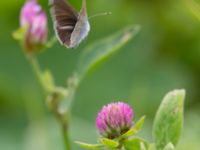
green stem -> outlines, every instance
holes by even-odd
[[[62,127],[63,131],[62,130],[63,134],[63,135],[65,147],[66,150],[71,150],[71,148],[69,136],[68,129],[67,125],[63,125]]]
[[[36,57],[32,56],[29,56],[28,59],[30,62],[30,63],[32,66],[34,72],[42,87],[45,91],[46,93],[47,90],[45,84],[43,80],[42,73],[40,66]]]
[[[42,87],[48,95],[50,94],[54,94],[52,95],[53,105],[53,110],[51,110],[52,112],[59,121],[61,121],[62,130],[63,134],[64,142],[66,148],[64,149],[69,150],[71,150],[69,134],[68,133],[68,121],[63,121],[63,117],[62,114],[59,113],[59,104],[56,104],[62,96],[61,97],[59,96],[63,94],[62,92],[54,93],[56,88],[56,87],[53,82],[53,80],[51,76],[51,74],[46,74],[48,75],[48,79],[46,77],[44,73],[41,69],[39,64],[37,58],[32,55],[29,55],[28,58],[29,61],[32,66],[33,70],[39,81]],[[70,97],[70,99],[73,99],[73,91]],[[51,80],[48,80],[49,78]],[[56,103],[54,103],[55,101]]]

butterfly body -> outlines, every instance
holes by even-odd
[[[68,48],[74,48],[78,46],[87,36],[90,30],[90,26],[87,15],[86,5],[86,1],[84,0],[83,1],[81,10],[78,14],[69,4],[69,3],[64,0],[52,0],[50,1],[51,9],[51,13],[54,23],[54,29],[59,40],[61,44]]]

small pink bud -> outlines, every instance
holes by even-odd
[[[22,6],[20,17],[20,25],[25,28],[24,43],[23,41],[25,49],[29,52],[33,52],[37,51],[46,43],[48,34],[47,23],[47,17],[45,13],[42,9],[40,5],[37,4],[36,0],[31,0],[27,1],[23,7]]]
[[[99,112],[97,117],[96,120],[96,126],[101,136],[112,139],[118,137],[129,130],[132,126],[133,115],[133,111],[131,107],[127,104],[122,102],[117,102],[119,103],[114,103],[108,104],[108,105],[103,107],[101,111]]]

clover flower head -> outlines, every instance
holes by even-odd
[[[45,13],[42,9],[40,5],[38,4],[36,0],[28,0],[24,5],[21,10],[20,17],[20,23],[21,27],[25,28],[24,46],[26,50],[31,51],[33,51],[46,43],[48,34],[47,23],[47,17]]]
[[[111,103],[103,107],[99,113],[96,119],[96,127],[98,130],[101,136],[112,139],[118,137],[129,130],[132,126],[133,115],[133,111],[131,107],[127,104],[123,102],[118,102],[116,103]]]

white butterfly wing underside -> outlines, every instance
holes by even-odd
[[[83,40],[86,38],[90,30],[90,25],[88,19],[86,7],[86,3],[85,0],[83,0],[82,8],[79,14],[78,20],[76,24],[73,33],[72,31],[71,40],[71,46],[73,47],[77,47],[82,41]]]

